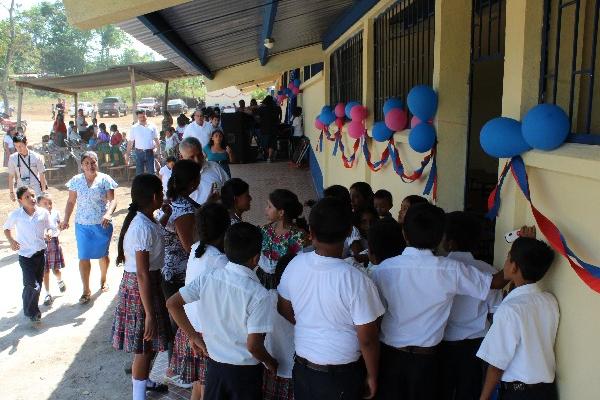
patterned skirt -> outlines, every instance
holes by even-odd
[[[190,345],[189,339],[183,330],[178,329],[175,338],[173,353],[169,363],[169,368],[177,375],[179,375],[184,383],[189,383],[198,382],[202,385],[204,385],[206,380],[207,358],[195,355]]]
[[[292,379],[279,377],[265,368],[263,376],[263,400],[294,400],[293,382]]]
[[[165,299],[160,285],[161,277],[159,271],[150,271],[150,278],[153,306],[157,330],[154,338],[150,341],[144,341],[145,319],[145,312],[138,287],[137,274],[129,272],[124,272],[118,294],[118,298],[112,330],[112,344],[115,349],[138,354],[148,352],[155,352],[166,351],[172,335]]]
[[[45,273],[51,270],[59,270],[65,267],[65,263],[62,249],[59,242],[58,237],[53,237],[48,241],[47,246],[46,260],[45,269]]]

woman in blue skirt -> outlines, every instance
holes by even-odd
[[[89,283],[91,265],[90,260],[98,258],[101,271],[100,286],[103,293],[107,291],[106,277],[109,264],[109,247],[113,231],[112,220],[112,215],[116,207],[116,202],[114,191],[118,185],[111,176],[98,172],[98,158],[95,152],[87,151],[81,157],[81,166],[83,173],[76,175],[68,181],[66,185],[69,190],[69,195],[64,215],[64,219],[60,229],[67,229],[73,209],[77,206],[77,210],[75,218],[75,232],[77,244],[80,271],[83,287],[83,293],[79,301],[82,305],[89,302],[91,294]]]

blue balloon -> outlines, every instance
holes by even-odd
[[[402,109],[404,106],[404,104],[402,100],[397,98],[390,98],[386,100],[384,104],[383,109],[384,114],[387,114],[390,110],[394,108],[398,108]]]
[[[332,112],[332,108],[330,106],[326,105],[324,106],[323,106],[321,110],[321,114],[328,113],[328,112]]]
[[[489,155],[496,158],[511,158],[531,149],[527,142],[525,141],[521,132],[521,123],[511,118],[503,117],[498,117],[487,122],[483,127],[480,134],[480,143],[483,150]]]
[[[435,129],[431,124],[422,123],[411,129],[409,136],[409,144],[411,148],[415,151],[420,153],[424,153],[430,150],[434,146],[436,139],[436,133]]]
[[[348,119],[351,119],[351,115],[350,114],[352,107],[357,106],[355,105],[360,105],[360,103],[355,101],[349,101],[345,106],[345,114]]]
[[[299,87],[301,84],[301,83],[300,79],[297,78],[293,80],[294,85],[295,87]]]
[[[412,88],[409,93],[407,98],[407,102],[410,112],[421,120],[424,121],[428,121],[434,117],[437,111],[438,97],[435,91],[430,86],[424,85],[419,85]]]
[[[549,151],[556,148],[563,144],[570,132],[570,123],[567,114],[558,106],[551,104],[539,104],[531,109],[524,117],[521,128],[523,138],[532,148]]]
[[[336,119],[336,115],[332,112],[330,108],[327,110],[324,108],[329,106],[325,106],[319,116],[319,120],[324,124],[328,126],[329,125],[333,123]]]
[[[373,139],[379,142],[385,142],[387,141],[393,136],[394,132],[387,127],[385,123],[386,122],[381,121],[374,123],[372,130],[372,135]]]

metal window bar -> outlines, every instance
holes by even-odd
[[[330,104],[335,104],[339,102],[358,101],[362,101],[362,60],[363,48],[362,31],[349,39],[331,54],[330,59]]]
[[[505,34],[503,16],[506,0],[473,0],[473,7],[471,31],[472,38],[471,57],[471,63],[476,63],[491,60],[504,58],[504,50]]]
[[[383,120],[383,104],[389,97],[398,97],[405,100],[409,90],[417,84],[432,84],[433,78],[433,57],[435,0],[399,0],[377,17],[374,22],[374,88],[375,106],[374,115],[376,120]]]
[[[595,98],[600,91],[594,90],[596,82],[598,35],[600,8],[600,0],[590,0],[583,3],[579,0],[544,0],[544,26],[542,40],[542,54],[539,101],[559,105],[567,110],[573,132],[589,134],[600,128],[600,122],[593,120],[594,115],[598,113],[598,109],[594,110]],[[558,84],[568,81],[568,90],[565,95]],[[581,7],[588,7],[584,11]]]

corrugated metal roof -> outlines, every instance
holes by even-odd
[[[307,0],[300,2],[292,0],[269,0],[219,1],[195,0],[156,12],[208,68],[213,71],[257,59],[263,25],[264,11],[273,1],[277,1],[277,9],[272,36],[276,42],[270,54],[280,53],[320,42],[324,33],[353,2],[352,0]],[[119,24],[119,27],[181,68],[191,73],[197,73],[196,68],[179,55],[136,18]]]
[[[140,84],[155,83],[156,81],[150,78],[157,78],[161,80],[171,80],[192,75],[166,60],[154,62],[133,64],[114,67],[101,71],[78,75],[62,77],[28,78],[23,78],[16,80],[17,84],[21,83],[23,86],[45,88],[75,93],[91,90],[114,88],[130,86],[129,66],[139,73],[135,74],[136,84]]]

